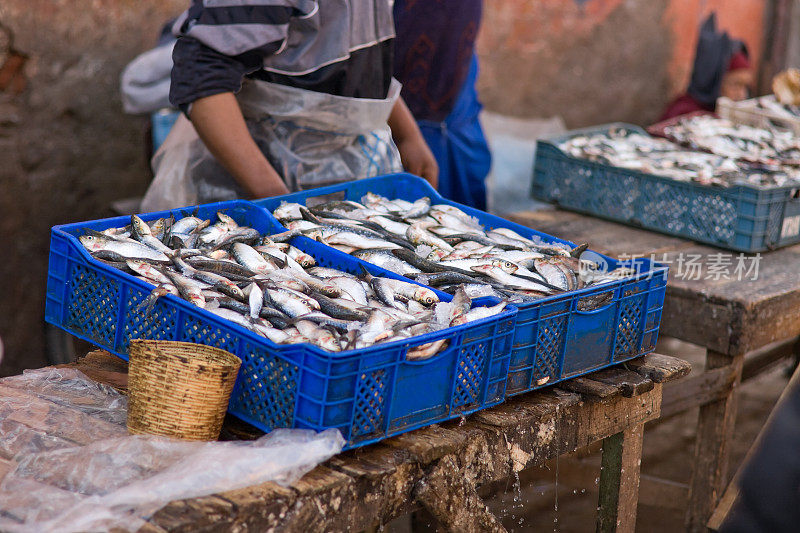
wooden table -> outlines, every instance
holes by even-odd
[[[518,397],[500,405],[474,414],[463,420],[425,428],[335,456],[288,488],[271,483],[195,499],[173,501],[155,513],[144,531],[247,530],[314,531],[362,531],[423,507],[448,531],[459,532],[506,531],[477,495],[480,486],[515,475],[526,468],[602,440],[603,446],[597,531],[633,532],[635,527],[644,422],[660,417],[663,384],[689,374],[691,365],[674,357],[652,354],[637,360]],[[125,390],[127,383],[127,364],[103,351],[95,351],[72,365],[97,381]],[[223,438],[254,438],[260,433],[232,418],[223,427]]]
[[[628,258],[635,255],[669,263],[671,268],[662,318],[661,334],[690,342],[706,348],[705,372],[664,391],[664,416],[700,406],[694,464],[689,493],[686,525],[688,531],[705,531],[707,521],[727,483],[727,460],[736,412],[736,388],[741,379],[747,379],[781,358],[798,353],[797,338],[800,334],[800,245],[754,256],[750,256],[699,245],[693,242],[557,209],[516,213],[507,217],[516,222],[577,243],[588,242],[591,249],[613,257]],[[736,267],[750,268],[756,264],[758,271],[754,280],[752,271],[736,273]]]

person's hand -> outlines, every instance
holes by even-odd
[[[404,169],[425,179],[436,189],[438,185],[438,165],[420,130],[411,113],[400,96],[396,102],[388,119],[394,141],[398,149]]]
[[[247,192],[251,199],[257,199],[284,195],[290,192],[286,185],[277,173],[270,167],[270,172],[262,179],[248,188]]]
[[[402,163],[405,170],[410,173],[417,175],[425,179],[430,183],[432,187],[437,188],[439,170],[437,162],[430,149],[423,138],[420,134],[419,136],[412,136],[397,143],[397,147],[400,154]]]

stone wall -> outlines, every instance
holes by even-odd
[[[108,207],[113,200],[143,193],[148,182],[145,155],[145,119],[123,115],[119,94],[119,74],[128,61],[153,44],[163,22],[180,11],[186,2],[174,0],[1,0],[0,23],[13,34],[13,48],[26,58],[24,67],[14,76],[19,81],[0,91],[0,287],[0,335],[5,345],[5,358],[0,369],[2,375],[45,364],[43,326],[45,287],[50,226],[61,223],[97,218],[109,214]],[[8,31],[0,31],[0,66],[8,56]]]
[[[655,121],[669,100],[685,89],[691,69],[699,24],[713,10],[717,10],[720,26],[747,42],[756,61],[760,54],[765,0],[536,0],[486,0],[479,45],[482,72],[479,84],[480,95],[487,108],[504,114],[523,117],[562,116],[569,128],[616,121],[625,121],[645,125]]]

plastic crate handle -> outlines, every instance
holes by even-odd
[[[573,312],[582,315],[594,315],[604,311],[616,304],[619,299],[619,289],[613,289],[589,295],[573,300]],[[578,309],[579,302],[593,298],[595,298],[603,294],[609,294],[610,292],[612,296],[609,302],[601,307],[586,311]]]
[[[404,364],[419,366],[428,364],[444,357],[448,356],[460,348],[461,344],[457,338],[461,334],[454,334],[446,339],[447,346],[442,350],[430,357],[422,360],[409,360],[407,359],[410,348],[406,350],[404,357]],[[436,340],[431,342],[437,342]]]
[[[307,204],[310,199],[321,197],[341,192],[347,192],[353,185],[354,181],[347,181],[337,184],[293,193],[285,196],[286,201]],[[427,190],[428,195],[433,199],[438,200],[442,198],[438,193],[427,181],[420,177],[409,173],[397,173],[387,175],[357,180],[359,187],[369,187],[374,184],[379,184],[399,179],[405,179],[418,180],[420,186]]]

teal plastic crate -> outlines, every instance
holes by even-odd
[[[538,141],[531,196],[567,209],[681,237],[735,251],[752,253],[766,251],[800,242],[800,199],[797,187],[788,186],[771,188],[740,185],[724,188],[677,181],[669,178],[611,166],[570,156],[559,149],[558,145],[573,137],[607,132],[612,128],[647,134],[644,130],[635,126],[620,123],[573,131]]]

